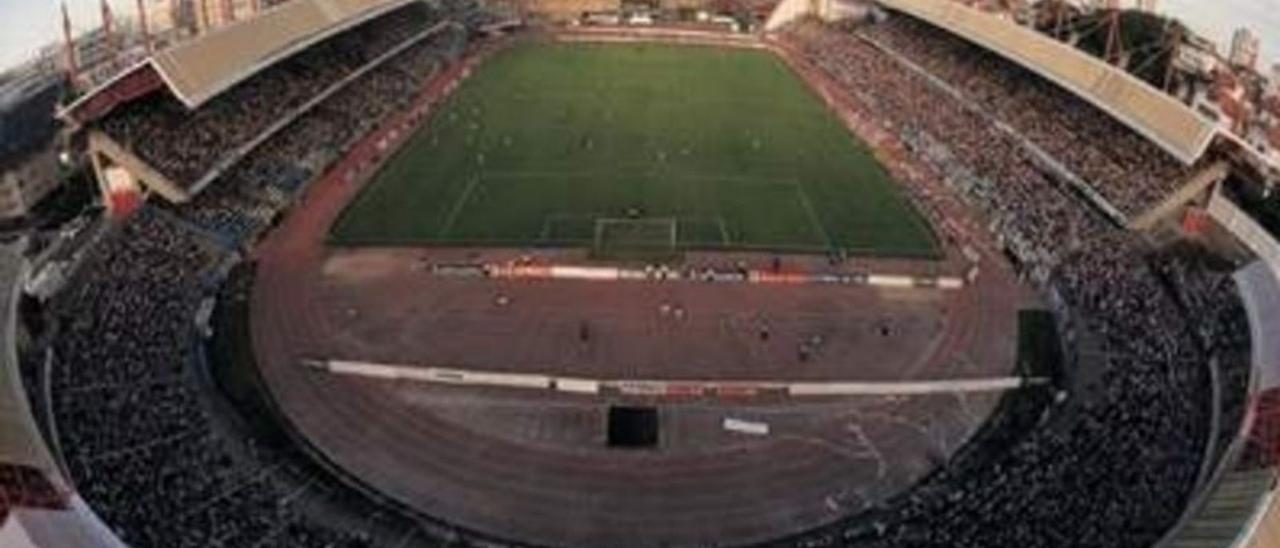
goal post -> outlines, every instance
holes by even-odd
[[[678,248],[678,221],[674,218],[597,218],[595,224],[592,252],[593,256],[598,259],[659,262],[670,260],[676,256]]]

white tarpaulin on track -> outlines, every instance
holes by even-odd
[[[1015,389],[1032,384],[1043,384],[1046,380],[1015,377],[983,379],[903,381],[897,382],[790,382],[781,380],[763,381],[648,379],[595,379],[551,376],[533,373],[508,373],[449,368],[380,364],[336,360],[332,361],[304,361],[305,365],[337,374],[352,375],[389,380],[407,380],[440,384],[482,386],[547,390],[587,394],[597,393],[606,388],[633,395],[668,396],[760,395],[767,391],[780,391],[792,397],[918,395],[980,392],[995,392]]]

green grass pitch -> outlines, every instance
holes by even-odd
[[[338,220],[330,236],[335,245],[592,245],[598,219],[639,216],[676,219],[679,249],[759,249],[783,252],[824,252],[842,250],[855,254],[932,257],[938,253],[931,231],[862,142],[853,137],[783,62],[767,52],[659,45],[595,45],[539,43],[518,46],[489,59],[397,153]]]

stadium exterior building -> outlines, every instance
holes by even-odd
[[[52,111],[61,92],[61,85],[42,76],[35,77],[8,83],[0,88],[0,221],[26,216],[34,206],[58,187],[61,181],[58,156],[57,125],[47,114]]]

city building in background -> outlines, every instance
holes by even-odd
[[[262,10],[283,2],[279,0],[135,0],[137,4],[128,4],[129,0],[99,0],[101,17],[90,30],[74,35],[71,28],[83,26],[84,22],[75,25],[64,9],[63,16],[64,40],[41,48],[33,59],[0,74],[0,221],[21,218],[62,183],[62,148],[58,137],[60,126],[53,115],[59,103],[103,85],[146,60],[152,52],[167,48],[213,29],[253,17]],[[132,16],[116,17],[115,12],[130,7]],[[72,83],[69,90],[63,82]]]
[[[243,19],[252,16],[258,8],[256,0],[203,0],[205,27],[217,27],[232,23],[239,19]]]
[[[175,33],[184,28],[194,28],[194,11],[189,9],[189,3],[172,0],[143,0],[149,31],[157,41],[165,41],[172,38]]]
[[[1246,28],[1239,28],[1233,34],[1230,53],[1230,62],[1235,66],[1247,69],[1255,69],[1260,49],[1260,40],[1253,32]]]
[[[113,14],[118,8],[113,6],[127,4],[130,0],[100,0],[102,17],[91,30],[78,34],[71,33],[72,26],[82,26],[84,22],[73,22],[64,10],[64,36],[59,52],[61,67],[70,74],[78,92],[85,92],[108,81],[144,60],[155,51],[162,50],[211,30],[253,17],[264,10],[288,0],[133,0],[134,16],[117,18]],[[70,56],[67,51],[69,47],[74,50]]]
[[[29,72],[20,79],[10,80],[0,85],[0,222],[26,216],[36,204],[58,188],[61,182],[58,139],[59,125],[52,115],[62,92],[61,80],[39,72]]]

